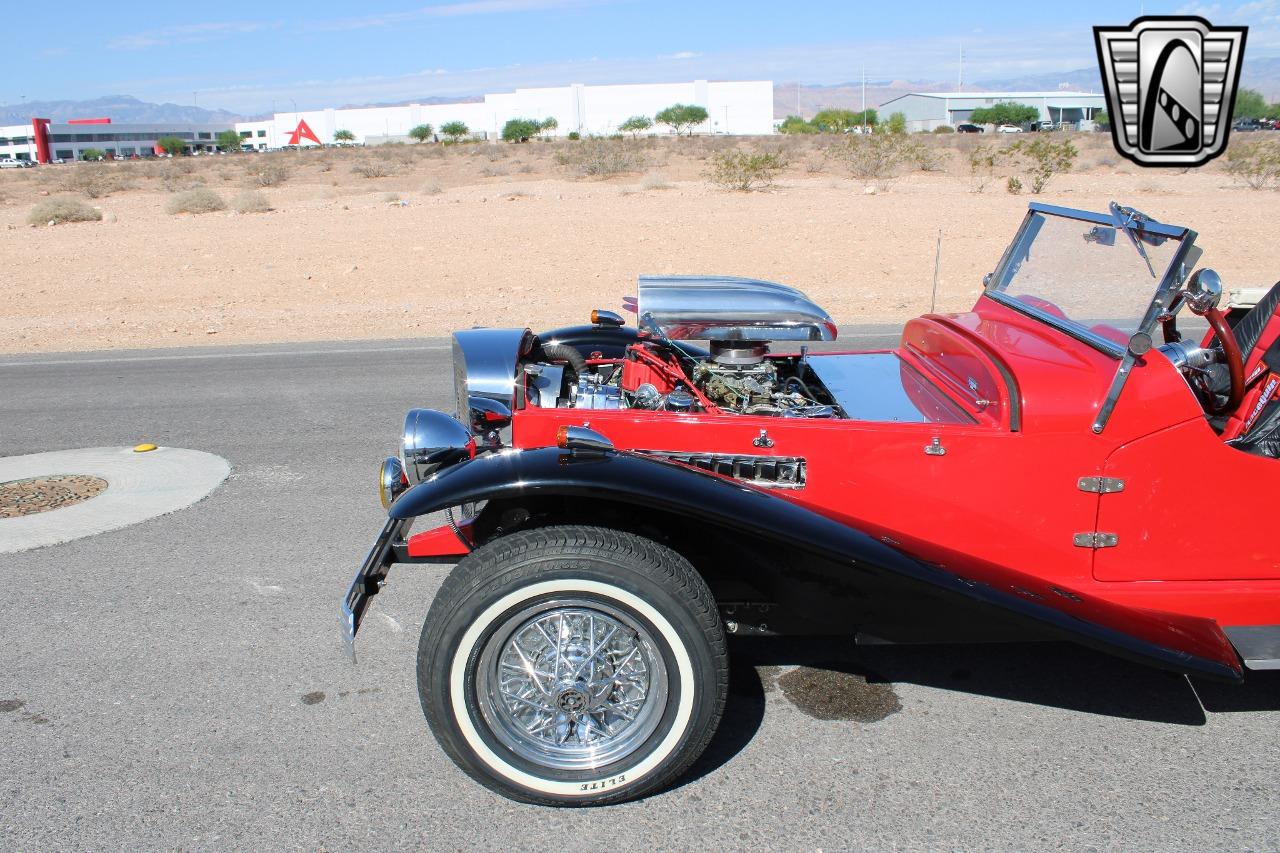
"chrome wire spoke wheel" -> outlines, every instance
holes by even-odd
[[[595,599],[570,598],[545,601],[512,614],[491,634],[478,659],[475,682],[477,707],[495,738],[522,759],[538,766],[563,771],[594,769],[625,759],[646,743],[660,723],[667,700],[668,674],[662,654],[646,626],[631,613]]]

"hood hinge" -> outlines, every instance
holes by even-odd
[[[1077,547],[1096,549],[1114,547],[1118,546],[1118,535],[1114,533],[1098,532],[1086,532],[1073,535],[1073,544]]]
[[[1122,492],[1125,488],[1125,481],[1121,479],[1104,477],[1089,476],[1078,479],[1078,489],[1084,492],[1106,494]]]

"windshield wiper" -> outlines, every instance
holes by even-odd
[[[1142,244],[1143,224],[1151,219],[1136,209],[1124,207],[1113,201],[1108,206],[1113,219],[1118,227],[1123,230],[1146,264],[1153,279],[1158,277],[1147,253]]]

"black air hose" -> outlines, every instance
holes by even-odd
[[[576,375],[581,376],[586,374],[588,369],[585,358],[575,347],[565,344],[543,343],[541,349],[543,359],[547,361],[556,361],[567,362],[570,367]]]

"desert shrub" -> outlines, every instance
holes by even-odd
[[[564,148],[555,154],[557,164],[571,169],[584,176],[600,177],[641,171],[647,164],[647,159],[642,148],[625,140],[590,138],[577,145]]]
[[[898,135],[905,134],[907,130],[905,113],[895,112],[888,116],[888,117],[879,129],[891,134]]]
[[[105,157],[105,152],[101,149],[91,147],[81,150],[81,159],[88,162],[102,161]]]
[[[421,192],[426,195],[433,195],[442,193],[443,189],[439,183],[435,181],[430,181],[423,185]]]
[[[232,208],[238,213],[244,214],[269,212],[273,209],[267,198],[260,192],[250,190],[239,193],[232,201]]]
[[[932,133],[937,134],[947,134],[956,132],[952,126],[943,124],[936,127],[932,130]]]
[[[1037,107],[1016,103],[1002,102],[989,107],[974,108],[970,117],[972,123],[980,125],[988,124],[997,125],[1021,125],[1040,119],[1040,112]]]
[[[675,104],[658,112],[654,117],[655,123],[669,126],[678,136],[682,131],[686,131],[691,135],[694,127],[707,121],[710,116],[704,107],[697,105]]]
[[[665,176],[657,172],[651,172],[645,176],[641,184],[642,190],[661,190],[670,189],[672,185],[666,180]]]
[[[250,185],[261,187],[277,186],[284,183],[289,178],[289,172],[285,165],[272,158],[268,158],[258,155],[257,159],[246,165],[246,177]],[[326,170],[322,166],[322,172]]]
[[[334,132],[334,142],[354,142],[356,138],[354,133],[348,129],[339,129]]]
[[[240,151],[244,140],[238,132],[232,129],[228,129],[218,133],[216,137],[216,143],[218,147],[225,151]]]
[[[548,117],[537,123],[537,133],[540,134],[546,131],[552,131],[558,128],[558,121],[553,117]]]
[[[579,141],[581,138],[581,134],[577,131],[571,131],[566,137],[571,141]]]
[[[34,205],[27,217],[27,222],[32,225],[59,224],[71,222],[101,221],[102,212],[73,198],[62,197],[45,199]]]
[[[381,197],[382,202],[387,203],[393,203],[401,201],[401,194],[393,192],[383,193]]]
[[[978,144],[969,151],[968,158],[971,180],[971,190],[977,193],[983,192],[986,186],[995,176],[996,169],[1001,157],[1001,152],[997,145],[990,144]]]
[[[920,171],[931,172],[943,171],[945,163],[943,152],[927,138],[911,139],[904,143],[904,157],[915,164]]]
[[[418,143],[424,143],[434,135],[434,129],[432,125],[428,123],[424,123],[416,126],[409,130],[408,135]]]
[[[480,173],[484,177],[500,177],[508,175],[509,171],[506,167],[489,165],[481,168]]]
[[[748,191],[770,187],[776,177],[787,165],[785,160],[781,154],[774,152],[732,150],[719,152],[712,156],[710,166],[706,174],[709,180],[715,185],[727,190]]]
[[[829,152],[833,157],[842,161],[854,177],[865,180],[884,180],[897,176],[910,152],[906,134],[877,134],[851,136],[842,143],[831,148]]]
[[[198,188],[172,195],[166,204],[165,209],[168,214],[175,215],[184,213],[193,214],[201,214],[225,210],[226,204],[222,197],[214,191],[202,188]]]
[[[1007,176],[1006,183],[1006,191],[1010,194],[1020,194],[1023,187],[1021,180],[1015,176]]]
[[[1280,144],[1269,141],[1243,143],[1231,146],[1228,151],[1226,170],[1233,179],[1252,190],[1273,189],[1280,185]]]
[[[85,164],[67,168],[59,176],[57,187],[63,191],[81,193],[92,199],[103,197],[128,188],[132,185],[119,167],[96,164]]]
[[[378,158],[366,157],[352,165],[351,169],[354,174],[369,179],[387,177],[392,175],[395,171],[391,163],[384,158]]]
[[[502,130],[501,137],[504,141],[518,143],[525,142],[538,134],[541,130],[541,124],[538,120],[519,118],[513,118],[506,122]]]
[[[653,120],[647,116],[637,115],[628,118],[619,125],[618,129],[625,133],[630,133],[634,139],[641,133],[650,129],[653,127]]]
[[[1008,148],[1008,153],[1013,157],[1015,166],[1025,173],[1030,182],[1030,187],[1033,194],[1041,193],[1053,177],[1058,173],[1070,171],[1079,152],[1069,139],[1065,137],[1056,142],[1052,137],[1057,135],[1036,134],[1034,141],[1020,140]]]

